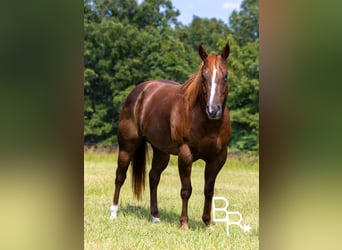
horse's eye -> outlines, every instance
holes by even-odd
[[[205,82],[206,80],[206,79],[203,73],[201,74],[202,78],[202,82]]]
[[[227,74],[224,75],[224,80],[227,81]]]

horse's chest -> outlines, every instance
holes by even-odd
[[[195,134],[192,138],[189,143],[191,145],[189,145],[193,154],[195,158],[205,158],[208,156],[215,155],[222,150],[223,145],[221,140],[219,136],[215,134]]]
[[[204,126],[194,126],[190,131],[190,147],[192,150],[193,154],[197,156],[196,158],[210,158],[218,154],[223,148],[227,147],[229,140],[230,136],[229,129],[224,129],[229,127],[227,126],[208,127]]]
[[[199,144],[199,149],[202,151],[208,151],[215,150],[213,151],[221,150],[222,146],[222,143],[219,137],[220,136],[213,135],[211,136],[203,136],[203,137],[199,139],[198,146]]]

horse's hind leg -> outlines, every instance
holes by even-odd
[[[113,202],[110,208],[110,218],[115,219],[117,215],[118,207],[119,196],[121,188],[125,181],[128,168],[133,156],[135,151],[141,140],[137,134],[136,130],[133,124],[129,121],[125,120],[126,121],[120,121],[118,133],[119,143],[118,165],[116,170],[115,189],[114,193]]]
[[[110,208],[110,219],[115,219],[117,215],[118,208],[118,204],[119,196],[121,188],[125,181],[126,177],[127,170],[129,166],[131,159],[130,153],[124,150],[119,150],[118,161],[118,166],[116,170],[115,189],[113,201],[113,203]]]
[[[160,221],[159,217],[157,201],[157,190],[160,179],[160,176],[163,170],[167,167],[170,157],[170,155],[162,152],[159,150],[155,148],[153,148],[153,152],[152,167],[149,174],[150,194],[150,210],[152,217],[152,221],[154,222],[158,222]]]

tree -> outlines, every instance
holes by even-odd
[[[177,17],[180,14],[178,10],[174,8],[170,0],[144,0],[138,8],[138,10],[134,19],[135,24],[140,28],[145,28],[143,27],[151,26],[155,28],[164,27],[172,25],[179,25],[179,22],[177,21]]]
[[[197,53],[199,43],[203,43],[207,51],[209,52],[213,52],[217,50],[217,44],[218,40],[222,38],[227,36],[230,32],[228,26],[222,21],[215,19],[201,18],[193,15],[193,20],[189,26],[181,27],[178,31],[178,35],[182,42],[187,45],[191,46],[191,49]]]
[[[258,14],[259,8],[257,0],[244,0],[241,5],[241,10],[233,12],[229,19],[230,27],[232,30],[232,36],[229,38],[233,41],[234,47],[230,63],[233,73],[231,76],[231,90],[229,99],[231,111],[232,126],[234,131],[233,135],[232,144],[239,149],[250,150],[257,150],[259,146],[259,108],[258,104],[259,100],[259,47]]]
[[[84,76],[85,80],[84,87],[84,134],[86,143],[106,145],[116,144],[116,131],[120,108],[125,98],[134,85],[150,79],[172,79],[176,81],[185,81],[190,73],[189,67],[184,59],[185,50],[183,44],[176,39],[175,31],[167,25],[173,22],[178,13],[174,11],[170,1],[164,0],[146,0],[139,7],[135,1],[128,0],[124,1],[106,1],[85,2],[85,29]],[[154,9],[146,8],[151,5],[160,7],[157,13]],[[147,16],[151,17],[138,22],[140,16]],[[147,9],[151,12],[150,16],[146,11]]]
[[[134,0],[84,0],[84,139],[86,144],[109,145],[115,145],[117,128],[120,110],[125,98],[135,85],[141,82],[153,79],[164,79],[173,80],[181,83],[186,81],[190,75],[197,71],[201,61],[198,55],[198,45],[202,42],[208,52],[219,52],[229,40],[231,51],[228,61],[228,81],[229,85],[228,106],[230,110],[233,129],[233,136],[230,146],[242,150],[258,150],[258,116],[259,73],[258,52],[259,45],[257,6],[258,1],[244,0],[241,6],[241,11],[232,13],[229,25],[221,21],[214,19],[201,18],[194,16],[192,23],[188,26],[184,26],[176,20],[180,12],[174,8],[170,0],[146,0],[139,4]]]
[[[259,12],[259,0],[243,0],[241,4],[240,10],[238,13],[235,9],[232,13],[229,19],[229,27],[231,28],[233,36],[240,46],[243,46],[249,42],[253,42],[259,38],[259,20],[258,16]]]

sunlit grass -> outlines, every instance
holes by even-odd
[[[204,164],[201,160],[194,163],[192,173],[192,183],[193,191],[189,203],[189,221],[190,231],[181,230],[179,224],[179,217],[181,209],[180,186],[176,157],[172,157],[168,167],[162,174],[158,190],[159,208],[161,223],[152,224],[149,212],[149,192],[147,182],[142,201],[138,202],[133,197],[130,180],[130,173],[121,191],[118,218],[113,221],[109,220],[109,209],[113,196],[117,153],[99,153],[92,151],[85,152],[84,177],[84,233],[85,249],[258,249],[259,241],[259,201],[258,197],[259,187],[258,159],[257,155],[234,155],[229,157],[224,167],[218,175],[215,187],[215,195],[227,198],[230,204],[228,210],[233,211],[239,211],[243,217],[242,224],[249,224],[252,228],[249,233],[245,233],[238,226],[230,225],[230,236],[226,237],[226,223],[217,223],[210,229],[206,228],[201,219],[204,201],[203,187],[204,183]]]

